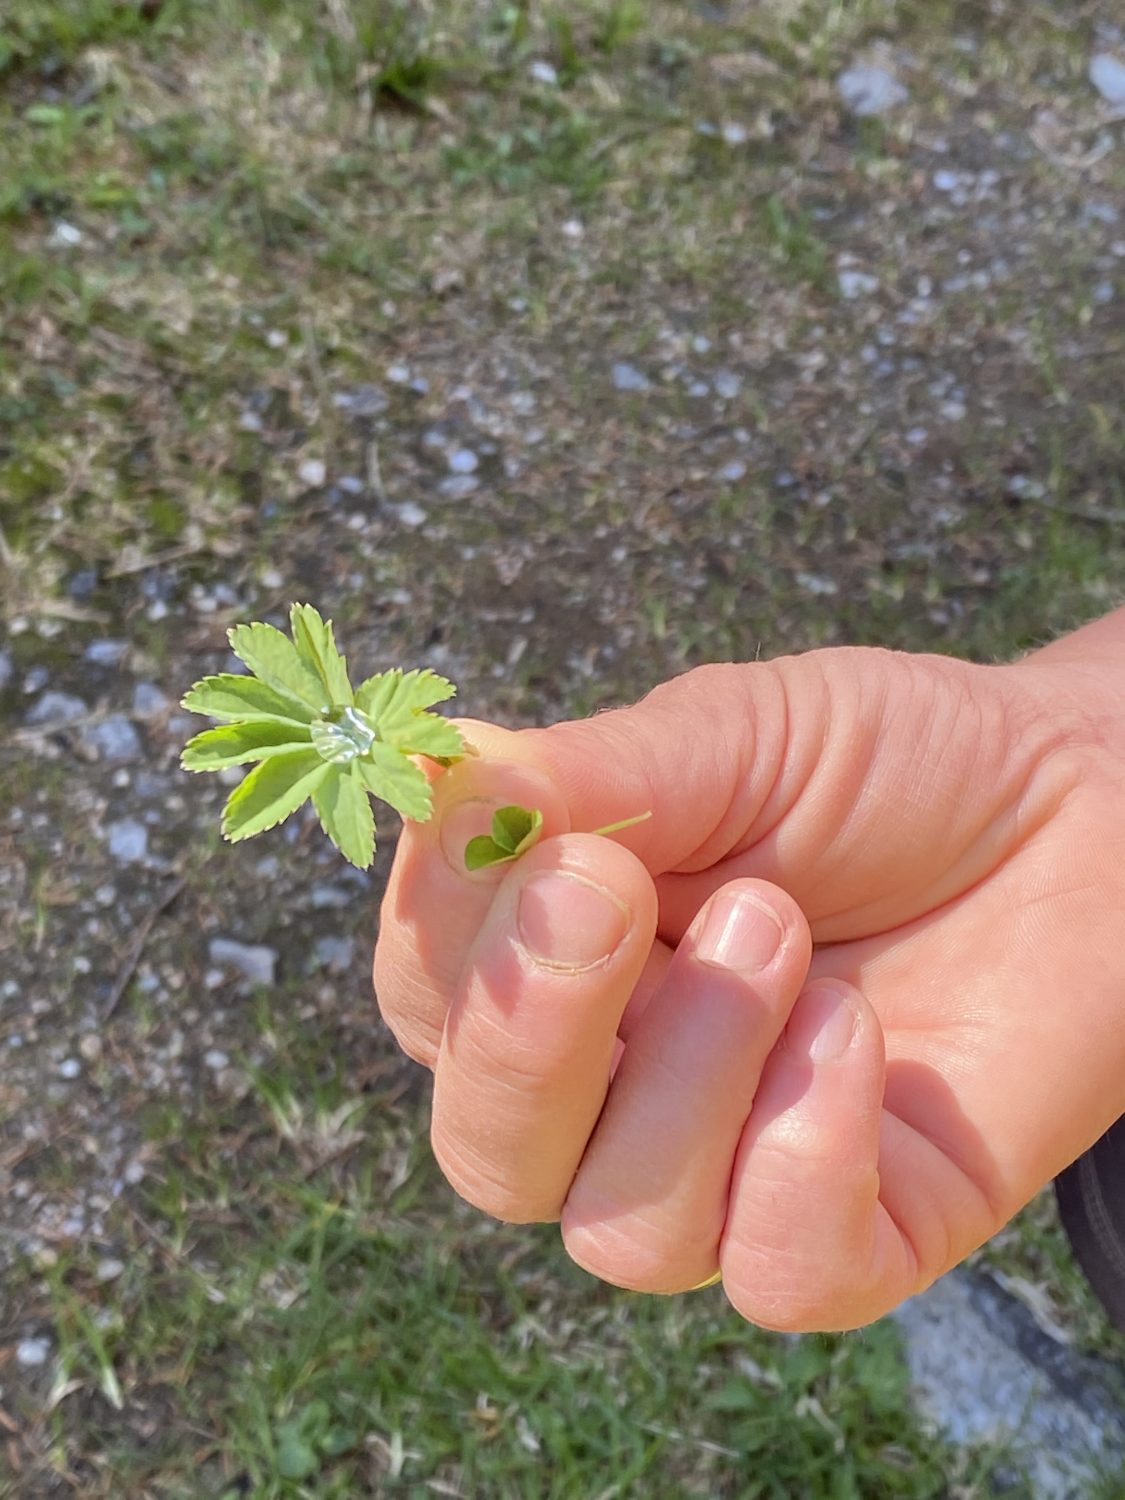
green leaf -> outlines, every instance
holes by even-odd
[[[281,693],[254,677],[230,673],[206,677],[195,684],[182,701],[181,706],[188,710],[220,720],[258,721],[275,719],[294,724],[308,725],[316,715],[307,705],[288,695]]]
[[[285,753],[310,748],[308,729],[273,719],[241,722],[203,731],[188,742],[181,755],[181,768],[195,772],[213,771]]]
[[[467,870],[473,871],[488,867],[495,864],[515,861],[516,855],[512,852],[507,851],[500,846],[489,835],[479,835],[470,840],[466,845],[464,858]]]
[[[456,689],[452,683],[427,669],[418,669],[405,673],[399,668],[368,678],[357,691],[356,704],[374,724],[382,740],[406,754],[424,754],[443,761],[454,761],[466,755],[465,741],[455,726],[439,715],[426,713],[426,709],[455,695]]]
[[[365,758],[355,762],[362,778],[369,791],[390,805],[404,817],[419,821],[427,821],[432,813],[432,791],[424,773],[398,750],[381,743],[375,743]]]
[[[479,835],[467,843],[464,856],[467,869],[474,870],[517,859],[535,845],[541,836],[543,825],[543,814],[537,809],[528,809],[518,805],[509,805],[497,810],[493,817],[491,835]]]
[[[360,869],[368,869],[373,862],[375,849],[375,825],[370,800],[356,761],[346,766],[330,767],[330,773],[317,787],[313,795],[313,801],[323,829],[347,860]]]
[[[434,758],[447,759],[460,758],[463,754],[463,741],[459,731],[450,721],[438,715],[421,713],[412,716],[404,725],[393,724],[389,726],[385,720],[377,725],[384,740],[403,754],[423,754]]]
[[[279,692],[295,698],[318,712],[325,704],[324,691],[317,676],[300,656],[294,643],[273,626],[261,623],[237,625],[228,631],[228,639],[232,650],[258,678]]]
[[[316,677],[322,686],[329,705],[342,706],[353,704],[354,696],[347,673],[346,664],[336,645],[332,622],[324,620],[318,611],[311,605],[294,604],[291,608],[290,620],[296,651],[305,665]]]
[[[277,1431],[277,1467],[279,1478],[298,1480],[307,1478],[313,1474],[319,1465],[317,1454],[304,1435],[298,1423],[290,1422],[282,1425]]]
[[[222,826],[223,835],[232,842],[237,842],[277,825],[303,804],[332,769],[312,748],[273,757],[262,762],[233,791],[224,808]]]
[[[500,848],[513,855],[521,853],[537,841],[543,827],[543,817],[541,811],[516,805],[499,808],[493,816],[491,837]]]
[[[429,708],[456,695],[457,689],[453,683],[428,669],[414,669],[405,673],[398,667],[365,679],[356,692],[356,704],[372,717],[380,717],[385,714],[399,715]]]

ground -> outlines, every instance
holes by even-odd
[[[498,1227],[456,1200],[431,1164],[425,1076],[396,1052],[371,1001],[368,959],[397,824],[382,818],[372,878],[350,871],[307,820],[231,850],[216,835],[222,786],[178,772],[183,690],[227,659],[224,627],[309,599],[326,609],[359,669],[428,664],[459,683],[458,711],[516,726],[590,714],[695,665],[849,641],[1005,660],[1125,598],[1125,184],[1120,15],[1112,0],[788,0],[776,5],[484,0],[28,0],[0,27],[0,612],[0,1113],[0,1496],[38,1497],[679,1496],[961,1497],[1033,1493],[1015,1457],[933,1436],[914,1409],[896,1324],[831,1338],[782,1339],[742,1325],[716,1290],[676,1299],[637,1298],[597,1284],[566,1260],[553,1227]],[[978,1257],[1083,1356],[1123,1355],[1070,1261],[1046,1193]]]

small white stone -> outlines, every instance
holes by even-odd
[[[95,1272],[96,1280],[100,1283],[107,1283],[116,1279],[122,1275],[125,1269],[125,1264],[119,1259],[108,1257],[98,1262]]]
[[[79,1042],[79,1051],[84,1059],[89,1062],[95,1062],[100,1058],[102,1051],[102,1042],[100,1037],[97,1033],[91,1032],[82,1036]]]
[[[215,938],[209,942],[208,955],[212,965],[237,972],[243,978],[254,984],[270,986],[274,983],[278,954],[273,948],[263,945],[248,944],[224,938]]]
[[[1125,106],[1125,62],[1112,54],[1101,53],[1095,55],[1089,64],[1088,75],[1091,82],[1106,101],[1115,106]]]
[[[583,224],[578,219],[570,219],[561,224],[561,231],[566,238],[573,240],[577,240],[582,238],[585,232]]]
[[[288,344],[288,336],[283,330],[273,329],[268,331],[266,337],[266,341],[269,347],[275,349],[279,349]]]
[[[53,246],[63,248],[75,248],[83,243],[85,237],[82,231],[76,226],[66,221],[59,221],[55,226],[50,238],[50,242]]]
[[[719,397],[725,400],[734,400],[741,391],[742,383],[741,378],[733,372],[726,370],[721,370],[713,378],[714,390]]]
[[[941,414],[946,420],[954,422],[964,420],[967,414],[967,409],[964,403],[958,400],[952,399],[943,402],[939,409]]]
[[[16,1352],[17,1363],[26,1368],[42,1366],[49,1359],[51,1348],[50,1341],[44,1338],[30,1338],[19,1341]]]
[[[312,488],[318,488],[324,485],[327,474],[327,468],[323,460],[316,458],[306,458],[300,465],[298,471],[299,478],[306,484]]]
[[[933,175],[933,185],[939,191],[953,193],[961,184],[961,174],[950,169],[943,168],[936,171]]]
[[[856,300],[862,296],[870,295],[878,291],[880,283],[877,277],[868,273],[850,269],[843,269],[837,272],[840,294],[846,300]]]
[[[719,478],[728,483],[736,483],[745,477],[747,470],[747,464],[741,460],[734,460],[722,467],[719,472]]]
[[[545,60],[537,59],[532,62],[529,69],[530,76],[536,81],[551,86],[556,86],[559,81],[558,72],[552,64]]]
[[[261,416],[255,412],[248,410],[240,414],[239,424],[240,430],[258,433],[263,430],[263,422]]]
[[[82,1067],[81,1061],[77,1058],[66,1058],[59,1064],[58,1072],[61,1077],[67,1080],[73,1080],[80,1075]]]
[[[111,857],[120,863],[132,863],[142,861],[147,856],[148,832],[144,825],[134,818],[122,818],[108,825],[106,829],[107,843]]]
[[[404,503],[397,508],[397,513],[403,524],[413,529],[423,525],[427,519],[427,512],[415,503],[409,501]]]
[[[745,143],[749,138],[749,131],[746,126],[738,122],[725,122],[721,128],[721,137],[728,146],[737,146]]]
[[[206,1067],[212,1071],[219,1072],[229,1066],[230,1060],[229,1055],[220,1049],[210,1049],[205,1053],[203,1061]]]
[[[622,361],[614,364],[612,370],[612,377],[615,388],[620,391],[633,392],[640,392],[647,391],[650,387],[650,383],[646,375],[629,362]]]
[[[870,64],[857,64],[844,71],[837,79],[837,90],[843,103],[855,115],[862,117],[881,115],[907,102],[909,96],[906,87],[887,70]]]
[[[402,362],[395,362],[386,369],[386,379],[395,385],[408,385],[411,379],[411,372],[408,366]]]
[[[905,441],[912,446],[922,446],[927,440],[929,435],[927,429],[919,426],[909,429],[905,434]]]
[[[470,449],[462,447],[453,450],[449,455],[447,460],[450,471],[455,474],[465,475],[475,473],[479,466],[479,459],[476,453]]]

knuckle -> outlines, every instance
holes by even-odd
[[[692,1268],[715,1264],[716,1246],[711,1239],[705,1244],[686,1234],[671,1235],[669,1226],[657,1224],[636,1212],[614,1223],[590,1220],[572,1198],[563,1209],[561,1229],[564,1246],[569,1257],[590,1274],[613,1285],[640,1292],[668,1292],[693,1286],[702,1278]]]

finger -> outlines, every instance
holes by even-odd
[[[436,1158],[452,1185],[469,1201],[494,1216],[515,1222],[556,1219],[606,1096],[619,1022],[648,957],[656,927],[656,900],[650,876],[634,855],[607,839],[564,834],[534,848],[504,877],[472,950],[449,1012],[436,1063],[431,1138]]]
[[[380,1010],[402,1048],[414,1059],[432,1068],[437,1055],[449,1001],[471,947],[509,865],[501,864],[471,873],[465,868],[464,849],[471,838],[490,831],[493,814],[499,807],[514,804],[540,809],[544,817],[544,837],[570,830],[569,816],[560,792],[542,772],[517,760],[484,758],[463,761],[435,779],[433,794],[435,812],[428,822],[406,822],[400,838],[382,905],[373,968],[375,990]],[[505,745],[518,738],[508,734]]]
[[[735,1308],[750,1321],[768,1328],[795,1332],[851,1329],[873,1321],[914,1291],[918,1270],[911,1247],[880,1201],[878,1164],[885,1069],[883,1036],[877,1016],[860,992],[839,980],[817,980],[800,996],[783,1036],[767,1064],[735,1159],[729,1209],[720,1255],[724,1289]]]
[[[669,1292],[694,1288],[715,1272],[726,1213],[732,1164],[764,1063],[782,1030],[808,970],[812,939],[799,908],[785,893],[762,882],[742,880],[724,887],[698,915],[671,963],[663,984],[633,1027],[605,1107],[562,1213],[562,1232],[569,1255],[600,1278],[635,1290]]]

